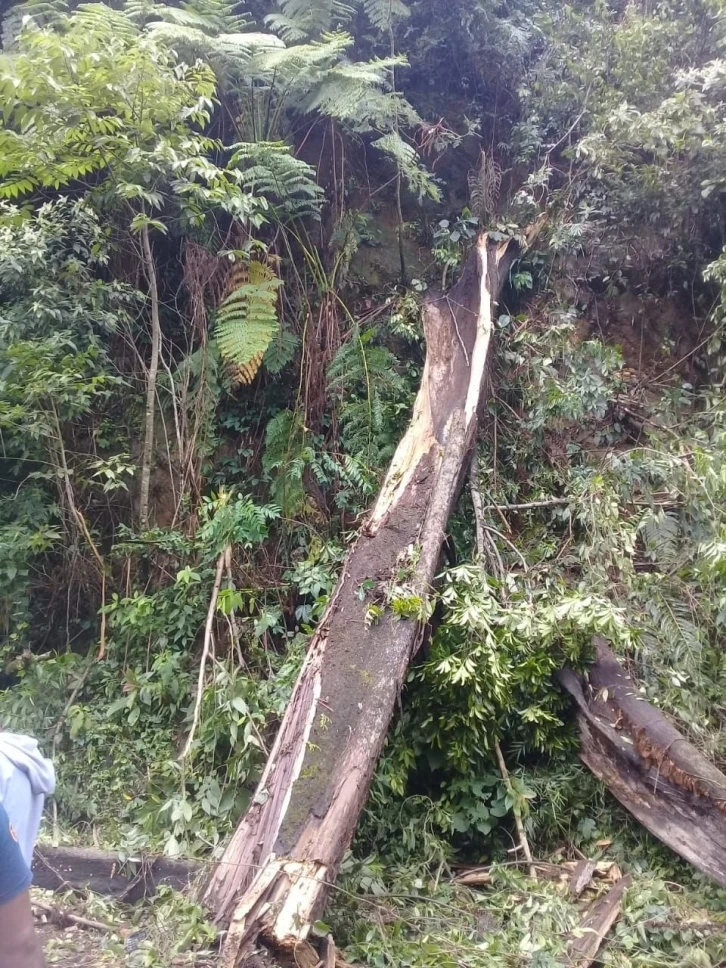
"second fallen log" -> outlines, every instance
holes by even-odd
[[[576,702],[582,760],[631,814],[652,834],[694,866],[720,884],[726,886],[726,777],[693,746],[660,711],[648,702],[602,638],[596,638],[596,659],[589,671],[589,682],[585,683],[570,670],[561,670],[559,680]]]

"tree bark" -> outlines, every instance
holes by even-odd
[[[677,731],[660,711],[647,702],[603,639],[595,639],[596,660],[589,670],[589,684],[584,684],[570,669],[559,672],[559,681],[575,700],[583,761],[628,811],[656,837],[690,863],[720,884],[726,886],[726,777]]]
[[[144,267],[149,289],[151,316],[151,333],[152,337],[151,354],[147,378],[147,386],[145,412],[145,426],[140,477],[139,524],[141,532],[148,530],[149,520],[149,499],[151,464],[153,456],[157,384],[161,347],[161,334],[158,285],[155,264],[149,236],[148,226],[144,225],[141,230],[141,238]]]
[[[319,916],[358,821],[410,661],[420,643],[427,608],[421,606],[421,617],[396,619],[387,603],[393,586],[412,603],[426,603],[436,573],[447,522],[467,467],[466,459],[474,441],[492,331],[494,308],[516,250],[514,242],[494,243],[483,234],[472,251],[459,281],[447,296],[429,299],[424,311],[427,358],[409,429],[398,447],[375,506],[347,558],[341,577],[313,639],[255,796],[206,889],[204,899],[219,923],[230,923],[221,961],[232,967],[260,940],[281,953],[293,954],[298,964],[317,960],[305,942],[312,925]]]

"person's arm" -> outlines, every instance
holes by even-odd
[[[26,888],[22,893],[0,907],[0,968],[45,968],[45,962],[39,938],[35,930],[31,908],[29,892]]]
[[[46,968],[40,941],[35,930],[31,908],[29,890],[32,880],[32,875],[20,849],[17,835],[2,804],[0,802],[0,968]]]

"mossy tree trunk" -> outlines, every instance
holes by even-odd
[[[298,965],[318,962],[306,940],[312,925],[320,915],[341,860],[352,839],[412,656],[420,644],[427,611],[426,604],[439,562],[448,519],[468,465],[485,380],[496,303],[516,251],[514,242],[495,243],[483,234],[472,251],[458,283],[447,295],[429,300],[424,311],[427,357],[410,425],[397,450],[373,510],[347,558],[340,580],[314,637],[254,798],[203,895],[217,922],[230,925],[223,951],[223,964],[234,967],[259,940],[281,953],[293,954]],[[412,617],[396,618],[388,600],[395,585],[398,602],[411,609]]]

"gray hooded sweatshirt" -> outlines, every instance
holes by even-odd
[[[55,791],[55,772],[52,762],[41,754],[36,740],[26,736],[0,731],[0,801],[15,829],[24,858],[30,867],[46,797]]]

